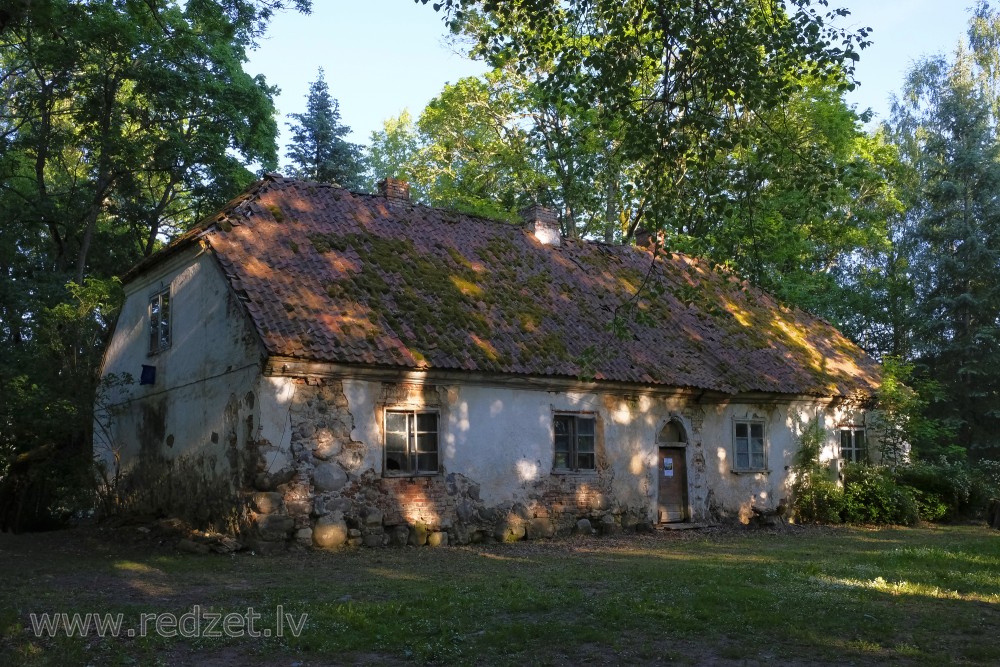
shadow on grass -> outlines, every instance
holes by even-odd
[[[359,550],[336,553],[294,553],[269,559],[246,555],[197,557],[112,547],[88,556],[86,548],[67,553],[40,551],[24,545],[13,551],[0,541],[0,555],[28,576],[0,582],[0,649],[26,664],[66,664],[84,653],[99,664],[123,664],[186,648],[240,653],[253,664],[297,655],[307,664],[387,660],[481,664],[649,661],[668,658],[695,663],[758,661],[852,663],[965,661],[990,665],[1000,658],[993,641],[1000,628],[1000,541],[985,529],[968,527],[912,529],[794,529],[773,533],[730,531],[682,536],[663,534],[616,539],[584,538],[464,548]],[[128,623],[149,612],[185,613],[195,604],[224,613],[256,608],[273,625],[276,607],[309,617],[300,637],[189,639],[148,636],[142,639],[36,638],[27,630],[29,612],[119,612]]]

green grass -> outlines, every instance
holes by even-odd
[[[291,553],[282,557],[180,555],[145,541],[133,544],[128,530],[115,531],[110,541],[91,530],[0,538],[0,558],[8,575],[0,579],[0,656],[25,665],[121,664],[321,664],[338,663],[557,664],[674,661],[684,664],[786,662],[874,664],[996,664],[1000,657],[1000,533],[978,526],[876,530],[791,528],[777,533],[733,530],[630,536],[619,539],[583,538],[466,548],[360,550],[337,553]],[[280,604],[292,616],[309,615],[301,637],[176,638],[36,638],[29,628],[30,612],[123,613],[126,627],[137,626],[140,613],[188,613],[193,605],[223,613],[242,613],[250,606],[263,616],[257,628],[274,628],[274,609]]]

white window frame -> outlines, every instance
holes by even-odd
[[[409,477],[435,475],[440,473],[441,456],[441,422],[439,410],[431,409],[400,407],[388,407],[383,410],[383,475],[387,477]],[[391,456],[390,441],[393,435],[403,434],[405,450],[401,453],[404,465],[400,466],[396,456]],[[420,451],[420,436],[434,433],[434,452]],[[393,415],[406,415],[405,431],[390,430],[390,422]],[[419,417],[433,414],[435,431],[420,430]],[[433,456],[434,467],[424,465],[420,458]],[[398,467],[391,467],[395,460]],[[400,452],[397,448],[392,452]]]
[[[757,418],[733,418],[732,451],[733,456],[732,471],[738,473],[767,472],[768,447],[767,432],[765,421]],[[741,447],[745,443],[746,465],[740,465]],[[755,452],[753,445],[756,439],[760,441],[760,452]],[[759,439],[754,436],[755,427],[759,427],[760,434]],[[759,465],[755,465],[755,456],[759,457]],[[745,435],[740,435],[741,429],[745,429]]]
[[[156,355],[170,348],[172,340],[172,299],[169,286],[153,294],[149,299],[147,308],[148,328],[148,356]]]
[[[857,462],[868,462],[868,441],[866,429],[864,425],[846,425],[839,428],[840,439],[839,448],[839,455],[842,461]],[[844,445],[845,434],[850,436],[850,446],[845,449]],[[858,434],[862,435],[860,446],[858,443]]]
[[[594,473],[597,469],[597,445],[598,421],[596,413],[583,413],[557,412],[553,415],[553,473]],[[565,434],[560,433],[556,422],[560,420],[564,420],[570,426]],[[586,433],[586,426],[581,434],[580,422],[590,422],[591,433]],[[581,439],[585,442],[590,439],[590,451],[585,447],[581,449]],[[559,447],[560,438],[565,438],[566,446],[564,450]],[[560,455],[564,456],[564,461],[560,462]],[[580,465],[582,461],[592,465]]]

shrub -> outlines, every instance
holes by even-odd
[[[968,465],[964,463],[951,463],[942,458],[938,463],[917,462],[896,468],[894,472],[897,483],[911,490],[918,503],[921,519],[929,521],[938,521],[948,518],[953,519],[970,511],[969,501],[972,488],[972,478]]]
[[[843,520],[854,523],[891,524],[912,525],[920,519],[918,501],[910,489],[897,483],[893,476],[893,472],[889,467],[863,464],[846,464],[843,470],[844,486],[844,503]]]
[[[972,466],[970,471],[971,483],[969,498],[969,504],[975,516],[979,516],[981,512],[985,511],[993,500],[1000,499],[1000,461],[990,460],[981,460]]]
[[[921,519],[929,521],[950,520],[981,516],[993,498],[1000,497],[1000,462],[982,461],[975,464],[951,461],[942,457],[935,463],[918,461],[908,465],[897,467],[893,473],[896,482],[910,491],[917,502]]]
[[[845,506],[844,491],[834,482],[827,479],[814,479],[805,484],[798,485],[795,491],[794,513],[798,522],[821,523],[840,523]]]
[[[801,436],[798,450],[796,452],[792,468],[795,480],[792,485],[793,501],[792,509],[796,521],[815,523],[840,523],[844,504],[843,492],[831,478],[830,466],[819,463],[819,456],[824,434],[817,421],[811,424]]]

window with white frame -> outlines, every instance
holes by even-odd
[[[840,456],[842,460],[853,462],[862,462],[867,461],[867,451],[866,432],[864,427],[850,426],[841,428],[840,435]]]
[[[384,468],[386,475],[400,475],[433,474],[439,472],[438,447],[439,440],[438,423],[438,413],[433,411],[403,410],[391,409],[384,412],[385,455]]]
[[[733,470],[738,471],[760,471],[766,469],[766,447],[764,421],[739,419],[734,421],[734,441],[733,445],[734,461]]]
[[[596,469],[596,422],[594,416],[582,415],[556,414],[554,418],[554,469],[558,471],[587,471]]]
[[[169,288],[154,295],[150,298],[148,310],[149,322],[149,354],[156,354],[170,347],[171,339],[171,304]]]

